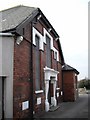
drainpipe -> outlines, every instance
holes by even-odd
[[[30,102],[31,106],[30,104],[31,110],[31,114],[30,118],[33,118],[33,109],[34,111],[33,106],[34,108],[33,103],[33,39],[32,41],[33,37],[32,38],[33,34],[33,28],[32,30],[33,26],[33,23],[31,21],[31,62],[30,66],[31,70],[30,68],[31,72],[30,70],[31,74],[31,89],[30,87],[31,95],[31,104]]]
[[[62,87],[63,95],[62,100],[64,100],[64,92],[63,81],[63,70],[62,72]]]
[[[34,26],[37,22],[38,21],[33,21],[32,19],[31,24],[31,118],[35,119],[34,118],[34,114],[33,116],[34,108],[34,98],[33,100],[34,96],[34,92],[33,89],[34,91],[33,83],[34,79],[33,81],[33,24]]]
[[[62,99],[64,102],[64,82],[63,73],[63,69],[62,71],[62,87],[63,95]],[[62,64],[62,65],[66,65],[64,64],[66,63]]]

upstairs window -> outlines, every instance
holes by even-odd
[[[46,34],[46,66],[50,68],[51,68],[51,52],[50,43],[50,39]]]
[[[34,59],[35,63],[35,78],[36,90],[40,90],[40,56],[39,45],[39,41],[40,39],[36,34],[35,39],[36,43],[35,52],[35,61]]]
[[[54,59],[57,60],[57,52],[54,52]]]

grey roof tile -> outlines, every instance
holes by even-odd
[[[48,27],[51,27],[53,32],[55,36],[55,37],[59,37],[59,36],[53,27],[47,19],[39,8],[24,6],[20,5],[6,10],[0,11],[0,32],[5,32],[15,28],[18,28],[18,26],[20,27],[19,25],[24,22],[29,20],[29,18],[31,18],[35,17],[36,13],[37,15],[39,11],[42,15],[44,19],[43,20],[47,23]],[[64,63],[64,59],[60,43],[60,42],[59,40],[59,45],[61,53],[61,57],[63,62],[61,63]]]
[[[79,74],[79,72],[74,68],[66,64],[65,64],[62,69],[64,71],[73,71],[77,74]]]
[[[0,11],[0,31],[4,31],[10,29],[12,29],[16,27],[29,16],[30,17],[37,8],[24,6],[20,5],[21,6],[17,6],[6,10]]]

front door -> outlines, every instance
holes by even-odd
[[[52,104],[51,99],[53,96],[53,85],[50,79],[49,83],[49,87],[48,96],[48,101],[51,107]]]
[[[48,101],[51,106],[51,80],[49,80],[49,86],[48,97]]]
[[[0,119],[3,119],[4,117],[4,78],[2,77],[0,77]]]

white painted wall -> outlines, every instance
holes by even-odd
[[[0,76],[0,120],[1,120],[2,116],[2,78]]]
[[[13,61],[14,45],[14,38],[12,37],[1,37],[0,35],[0,76],[6,76],[5,83],[5,118],[12,118],[13,116]]]
[[[0,75],[2,75],[2,38],[0,36]]]

